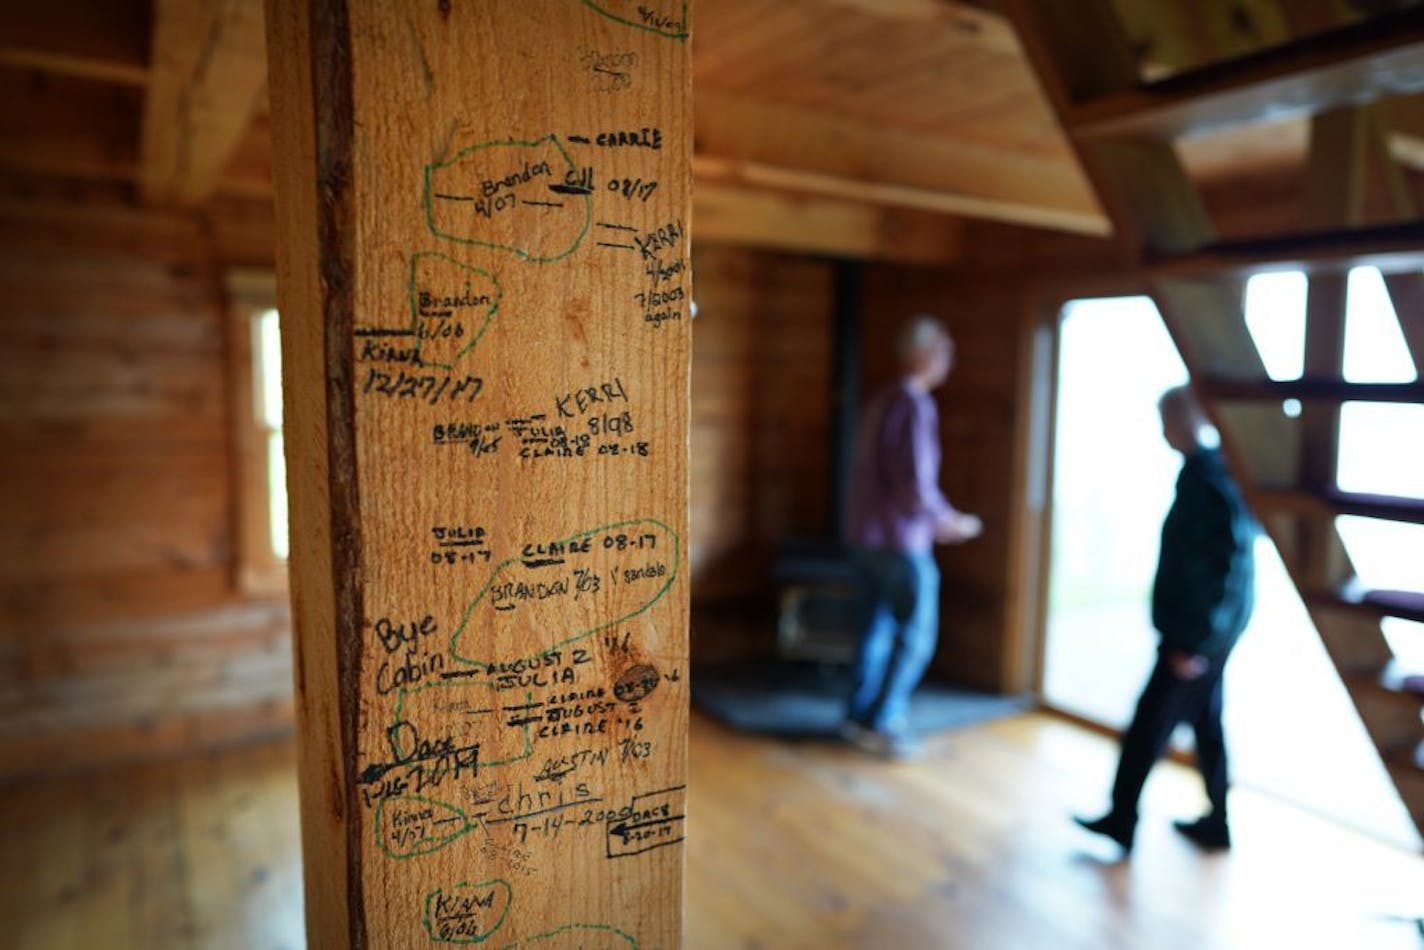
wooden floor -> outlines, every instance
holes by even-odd
[[[1069,824],[1068,812],[1100,806],[1115,753],[1110,741],[1041,715],[1027,715],[948,735],[932,743],[925,761],[899,765],[878,764],[837,746],[748,739],[694,718],[688,859],[687,931],[690,948],[1149,948],[1256,947],[1420,948],[1420,936],[1408,918],[1424,913],[1424,861],[1241,789],[1234,795],[1237,847],[1230,856],[1203,858],[1170,832],[1169,818],[1194,813],[1201,801],[1194,774],[1174,765],[1161,768],[1149,784],[1139,848],[1129,865]],[[0,911],[7,948],[295,948],[303,945],[292,747],[281,744],[0,791]]]

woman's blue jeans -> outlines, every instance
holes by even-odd
[[[938,641],[939,571],[932,553],[909,554],[893,550],[856,550],[855,560],[866,576],[870,591],[871,613],[855,669],[855,686],[846,712],[849,719],[865,727],[894,735],[903,732],[907,725],[910,695],[923,677]]]

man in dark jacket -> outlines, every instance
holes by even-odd
[[[1208,422],[1187,386],[1165,392],[1159,404],[1166,441],[1184,456],[1174,501],[1163,526],[1158,567],[1152,594],[1152,618],[1161,638],[1157,663],[1140,697],[1133,719],[1124,736],[1110,812],[1097,820],[1075,819],[1085,828],[1113,839],[1127,852],[1132,846],[1138,814],[1138,801],[1148,773],[1166,749],[1176,726],[1190,722],[1195,734],[1197,763],[1205,783],[1211,811],[1196,821],[1174,823],[1178,831],[1206,850],[1230,847],[1227,819],[1228,770],[1222,725],[1222,673],[1231,650],[1249,620],[1253,605],[1255,524],[1217,449],[1205,447],[1200,437]]]

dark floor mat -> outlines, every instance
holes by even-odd
[[[732,728],[758,734],[803,738],[834,737],[843,718],[845,698],[850,690],[850,672],[804,664],[767,661],[698,668],[692,678],[692,702],[700,709]],[[1030,705],[1025,698],[990,695],[941,683],[925,682],[916,692],[911,702],[910,731],[918,737],[970,725],[1022,711]]]

